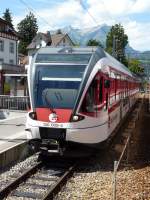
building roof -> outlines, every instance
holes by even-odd
[[[69,39],[73,46],[73,42],[68,35],[69,34],[65,34],[59,33],[61,34],[56,34],[50,35],[49,31],[48,33],[43,33],[39,32],[33,39],[31,43],[28,45],[27,49],[34,49],[37,47],[35,46],[39,44],[39,40],[40,40],[44,41],[47,45],[48,46],[55,46],[59,45],[59,44],[63,39],[67,37]]]
[[[70,40],[73,45],[73,42],[70,38],[68,34],[64,34],[60,33],[61,34],[57,34],[51,35],[52,40],[52,44],[50,45],[55,46],[56,46],[66,37]]]
[[[14,36],[18,38],[19,38],[19,35],[18,34],[14,29],[12,25],[13,24],[11,24],[5,20],[1,18],[0,19],[0,26],[1,28],[1,24],[3,28],[1,29],[0,27],[0,32],[7,34],[13,35]]]
[[[36,47],[37,44],[38,46],[38,41],[40,40],[44,41],[47,45],[51,45],[52,41],[51,40],[51,36],[49,32],[47,33],[42,33],[41,32],[37,33],[37,35],[33,38],[32,42],[28,45],[27,49],[35,49]]]
[[[0,23],[2,23],[6,25],[12,26],[10,23],[5,20],[1,18],[0,19]]]

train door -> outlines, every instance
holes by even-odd
[[[122,120],[123,116],[123,108],[124,94],[124,80],[122,75],[121,74],[120,81],[120,122]]]
[[[109,76],[105,74],[104,76],[103,74],[104,80],[104,99],[105,107],[104,105],[105,109],[103,110],[105,110],[103,114],[104,115],[106,120],[108,121],[107,128],[107,137],[109,136],[110,132],[109,130],[110,126],[109,113],[108,111],[110,107],[110,88],[111,90],[110,82],[111,84]]]
[[[110,83],[107,75],[103,74],[100,72],[98,73],[97,73],[90,85],[86,93],[83,101],[81,107],[80,112],[82,112],[82,114],[93,117],[99,117],[100,115],[104,117],[105,113],[108,115],[108,111],[109,93],[109,85]]]
[[[99,82],[98,86],[99,84],[98,97],[99,95],[98,101],[100,109],[99,113],[100,117],[101,124],[102,123],[107,121],[109,123],[108,111],[109,107],[110,97],[110,80],[108,75],[101,72],[99,72]],[[110,125],[107,125],[107,130],[105,130],[107,133],[107,137],[108,135],[108,126]]]
[[[108,110],[109,103],[110,97],[110,81],[108,75],[103,75],[104,79],[104,100],[106,104],[105,105],[105,109]]]
[[[81,107],[80,112],[82,112],[82,114],[93,117],[97,117],[98,107],[98,87],[99,79],[99,75],[97,74],[92,81],[86,93],[83,101]]]
[[[122,119],[122,111],[123,103],[122,98],[123,100],[122,93],[122,78],[120,76],[120,93],[119,91],[120,97],[120,122]]]

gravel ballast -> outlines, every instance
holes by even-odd
[[[35,155],[31,156],[27,158],[23,161],[18,163],[11,167],[10,168],[10,169],[4,172],[1,172],[0,175],[0,191],[3,188],[12,181],[16,178],[20,176],[23,172],[27,170],[37,163],[38,155]]]
[[[143,112],[144,113],[140,112],[141,118],[138,122],[137,128],[135,129],[132,137],[131,138],[130,149],[129,151],[130,157],[129,161],[123,161],[119,168],[117,172],[116,181],[117,181],[116,188],[116,194],[117,200],[150,200],[150,161],[149,157],[150,153],[150,136],[149,132],[150,128],[150,114],[148,115],[146,110],[147,104],[144,104]],[[112,156],[108,153],[107,155],[105,152],[106,159],[110,158],[108,163],[105,159],[98,158],[92,161],[89,166],[88,162],[85,168],[78,172],[76,172],[59,194],[55,198],[55,200],[102,200],[112,200],[113,194],[113,188],[112,184],[113,180],[113,164],[116,158],[115,156],[122,148],[120,144],[116,144]]]

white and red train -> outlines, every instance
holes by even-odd
[[[139,81],[126,67],[100,48],[89,47],[81,48],[68,47],[60,48],[45,47],[47,48],[40,48],[33,58],[30,66],[28,70],[28,82],[31,105],[31,109],[27,117],[27,137],[33,141],[46,151],[52,153],[60,153],[69,144],[76,144],[96,147],[101,146],[102,142],[107,141],[117,126],[135,102],[139,91]]]

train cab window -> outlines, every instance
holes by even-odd
[[[94,80],[88,90],[86,95],[86,99],[87,107],[86,106],[87,112],[94,112],[94,106],[96,102],[95,101],[96,93],[95,89],[96,91],[96,84],[97,86],[96,82],[97,84],[96,80]]]
[[[74,107],[78,93],[84,72],[86,68],[86,65],[59,65],[55,64],[57,65],[38,65],[37,67],[34,84],[34,100],[35,106],[41,108],[45,108],[49,107],[63,109],[71,109]]]
[[[85,112],[88,116],[88,112],[90,115],[90,113],[95,116],[96,112],[97,112],[96,108],[97,102],[97,92],[96,94],[98,82],[96,78],[92,81],[92,82],[87,91],[82,104],[81,108],[81,112]]]

